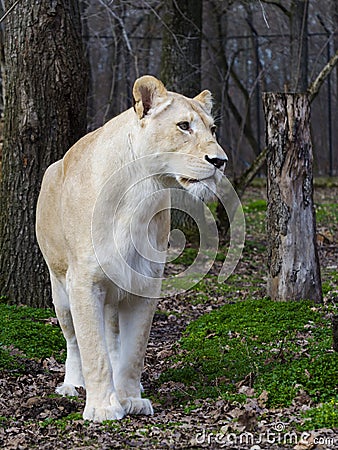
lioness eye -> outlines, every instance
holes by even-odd
[[[180,129],[184,131],[188,131],[190,129],[190,125],[189,122],[185,121],[181,122],[180,121],[177,125]]]
[[[214,125],[212,126],[211,127],[211,132],[214,136],[216,133],[217,127]]]

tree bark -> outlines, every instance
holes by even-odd
[[[263,98],[264,111],[267,125],[266,136],[268,150],[267,155],[268,174],[267,179],[268,200],[267,223],[268,247],[268,295],[275,300],[290,300],[311,299],[317,302],[322,302],[322,294],[319,262],[316,245],[315,218],[313,199],[313,181],[312,166],[313,162],[312,147],[310,132],[310,106],[308,96],[304,94],[294,94],[264,93]]]
[[[10,303],[23,304],[34,306],[46,306],[51,304],[48,273],[35,238],[35,208],[43,174],[50,164],[63,156],[67,149],[86,132],[87,66],[82,45],[80,30],[80,18],[77,0],[63,0],[31,2],[30,0],[21,0],[13,12],[8,17],[6,27],[5,57],[6,63],[6,100],[4,141],[2,166],[0,234],[0,294],[6,296]],[[6,8],[9,8],[12,2],[7,2]]]

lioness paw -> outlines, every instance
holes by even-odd
[[[97,398],[94,403],[94,401],[88,401],[88,399],[84,410],[83,417],[85,420],[89,420],[95,422],[102,422],[106,420],[118,420],[122,419],[125,415],[125,411],[118,400],[115,392],[113,392],[108,399],[109,403],[104,406],[100,405],[100,402]],[[95,406],[98,404],[100,406]]]
[[[103,407],[97,408],[89,406],[86,406],[83,415],[83,419],[88,420],[95,422],[102,422],[106,420],[120,420],[125,416],[125,412],[123,408],[114,406]]]
[[[56,387],[55,392],[60,395],[65,396],[69,396],[76,397],[79,395],[78,392],[74,386],[75,385],[69,384],[64,383],[59,386]]]
[[[127,414],[135,414],[140,415],[138,414],[147,415],[153,415],[154,413],[152,405],[150,401],[151,400],[145,399],[128,397],[128,398],[122,400],[121,403],[124,409],[126,415]]]

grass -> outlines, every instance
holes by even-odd
[[[324,204],[320,204],[316,205],[316,217],[317,223],[321,225],[320,226],[329,228],[332,231],[337,228],[338,210],[338,204],[336,203],[322,203]]]
[[[75,421],[79,420],[83,421],[82,414],[80,413],[72,413],[60,419],[58,419],[48,418],[44,420],[39,422],[40,427],[42,428],[46,428],[50,425],[59,429],[62,431],[66,429],[69,424]],[[90,421],[85,421],[85,425],[89,425]]]

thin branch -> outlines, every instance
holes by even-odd
[[[131,57],[133,58],[134,62],[134,67],[137,78],[139,76],[138,65],[137,56],[134,52],[127,33],[126,29],[125,24],[122,18],[115,13],[113,4],[113,0],[110,0],[109,4],[105,3],[105,1],[101,0],[99,0],[99,2],[102,6],[106,8],[107,10],[111,15],[118,23],[127,49]]]
[[[315,68],[321,55],[322,55],[325,49],[330,43],[331,40],[334,35],[334,33],[333,33],[329,35],[325,42],[320,49],[317,55],[315,61],[311,64],[313,65],[313,69],[310,75],[310,78],[308,79],[312,79],[313,76],[315,71]]]
[[[154,8],[146,1],[144,1],[144,3],[152,12],[155,16],[161,23],[164,28],[170,33],[175,43],[178,50],[180,51],[181,55],[185,55],[184,54],[183,50],[178,40],[176,35],[166,23]]]
[[[227,92],[227,98],[230,109],[239,127],[242,127],[242,126],[244,122],[244,128],[243,128],[244,134],[251,146],[255,154],[257,154],[259,150],[258,144],[254,136],[253,131],[251,127],[251,124],[246,120],[244,121],[244,119],[233,102],[229,92]]]
[[[259,0],[259,1],[262,11],[263,18],[265,23],[268,29],[269,28],[270,28],[267,18],[266,12],[263,4],[261,0]]]
[[[282,12],[288,16],[289,18],[291,15],[291,14],[289,10],[279,2],[274,0],[263,0],[264,3],[273,5],[277,7],[282,10]]]
[[[254,92],[264,72],[263,68],[259,73],[254,82],[248,94],[247,103],[246,101],[245,110],[242,118],[242,122],[240,125],[240,133],[239,135],[237,147],[237,151],[239,151],[239,148],[242,140],[243,134],[246,135],[244,131],[246,123],[250,128],[251,130],[251,122],[249,113],[250,107],[250,102]],[[257,154],[259,150],[259,143],[255,140],[256,151],[255,153]]]
[[[12,11],[20,1],[21,0],[17,0],[4,14],[0,19],[0,25]]]
[[[310,85],[307,90],[309,97],[310,102],[312,102],[315,97],[316,97],[323,83],[327,77],[331,72],[337,63],[338,61],[338,49],[336,52],[327,63],[321,71],[316,78]]]
[[[248,169],[238,178],[234,180],[237,194],[241,197],[247,187],[256,175],[265,162],[267,153],[267,148],[265,148],[255,159]],[[307,90],[309,96],[309,100],[311,103],[318,93],[322,85],[326,78],[331,72],[335,66],[338,62],[338,49],[332,58],[331,58],[318,75],[316,79],[311,83]]]

